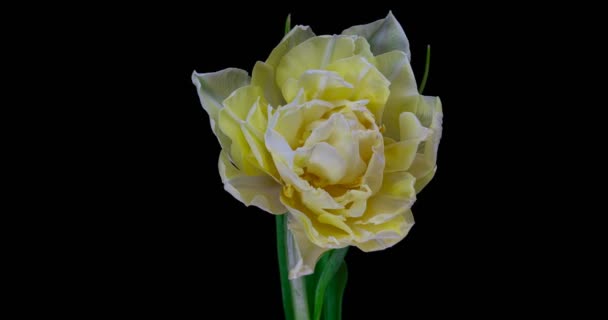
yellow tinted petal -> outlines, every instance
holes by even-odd
[[[345,36],[320,36],[306,40],[286,53],[281,60],[276,70],[277,84],[281,89],[289,78],[299,79],[302,74],[308,70],[316,70],[323,69],[332,62],[347,57],[352,56],[354,51],[354,42],[353,37]]]
[[[333,226],[340,229],[349,234],[353,234],[353,232],[351,228],[344,222],[346,218],[342,216],[329,213],[320,214],[317,218],[319,222]]]
[[[343,158],[333,146],[324,142],[322,142],[314,145],[311,149],[309,157],[306,162],[306,169],[310,172],[329,184],[334,184],[341,180],[346,173],[347,165],[346,159]]]
[[[264,96],[270,105],[276,108],[277,107],[286,103],[275,81],[275,72],[274,68],[270,65],[263,62],[258,61],[255,65],[252,74],[251,84],[258,87],[263,88],[264,92]]]
[[[398,118],[401,113],[405,111],[415,112],[419,96],[415,78],[408,59],[404,53],[400,51],[392,51],[376,57],[376,65],[379,71],[391,82],[390,87],[390,94],[385,106],[383,117],[383,122],[386,129],[385,135],[397,140],[399,136]]]
[[[331,211],[341,215],[347,217],[361,217],[364,213],[366,209],[367,205],[367,201],[372,194],[371,190],[366,185],[362,185],[359,189],[349,189],[341,195],[335,196],[334,200],[347,208]]]
[[[408,112],[404,112],[400,114],[399,119],[400,141],[404,141],[412,139],[420,140],[424,140],[427,136],[429,132],[428,128],[424,128],[414,113]]]
[[[228,137],[230,138],[231,143],[229,153],[230,158],[238,168],[248,175],[260,175],[261,172],[256,165],[257,161],[254,156],[244,135],[241,127],[241,123],[232,116],[226,108],[222,108],[219,114],[218,122],[220,130]]]
[[[353,93],[353,86],[340,77],[337,73],[321,70],[307,70],[297,82],[292,78],[288,79],[288,80],[283,88],[285,99],[290,102],[295,96],[299,89],[303,89],[306,96],[306,100],[310,100],[317,99],[329,101],[347,99],[351,97]]]
[[[383,144],[382,137],[379,133],[376,134],[375,143],[372,147],[372,154],[369,161],[367,169],[363,177],[362,182],[368,186],[373,193],[377,192],[380,188],[382,184],[383,177],[382,173],[384,169],[385,165],[384,147]]]
[[[235,90],[230,96],[223,101],[223,104],[235,120],[246,120],[251,108],[259,101],[264,107],[267,103],[263,97],[263,91],[259,86],[248,85]]]
[[[385,153],[386,163],[385,172],[405,171],[410,167],[416,156],[416,152],[418,148],[420,141],[418,140],[408,140],[391,143],[385,146]]]
[[[327,70],[334,71],[340,75],[348,82],[354,86],[354,94],[351,100],[369,100],[367,107],[374,116],[377,123],[380,123],[385,104],[388,99],[390,93],[389,89],[390,83],[374,66],[361,56],[355,56],[339,60],[327,66]]]
[[[436,165],[434,168],[425,175],[419,178],[417,178],[414,186],[416,190],[417,194],[418,193],[431,181],[435,174],[437,169]]]
[[[274,48],[266,62],[267,64],[276,69],[284,55],[288,52],[293,48],[306,40],[315,36],[313,32],[308,26],[304,26],[298,25],[293,28],[287,35],[285,35],[277,47]]]
[[[250,130],[246,128],[242,128],[243,135],[247,142],[252,154],[257,162],[257,167],[274,178],[278,180],[279,177],[270,153],[266,150],[264,142],[252,134]]]
[[[322,214],[328,212],[325,210],[332,210],[344,208],[340,204],[335,201],[325,190],[318,188],[311,188],[308,190],[300,191],[300,199],[302,204],[306,206],[307,209],[316,214]]]
[[[263,97],[263,92],[261,88],[251,85],[242,87],[233,92],[223,103],[225,107],[220,111],[219,122],[219,126],[222,132],[231,139],[232,143],[230,150],[230,158],[234,161],[235,165],[249,175],[259,175],[260,169],[271,175],[276,176],[276,172],[274,169],[270,156],[264,147],[263,136],[267,126],[267,116],[264,110],[267,105]]]
[[[422,98],[418,95],[413,96],[408,96],[399,101],[395,104],[387,103],[383,116],[383,123],[385,127],[385,132],[382,134],[386,137],[399,141],[400,139],[400,127],[399,123],[400,115],[404,112],[409,112],[416,113],[419,100]]]
[[[408,112],[403,112],[399,118],[400,137],[401,141],[395,142],[390,137],[385,139],[385,149],[386,165],[385,172],[403,171],[408,170],[416,157],[419,143],[428,137],[429,129],[423,127],[414,113]]]
[[[367,209],[361,218],[355,221],[354,224],[361,225],[379,225],[391,219],[397,215],[402,214],[412,206],[416,199],[416,193],[414,188],[415,178],[410,174],[406,172],[395,172],[384,174],[383,184],[379,192],[372,196],[369,200],[367,205]]]
[[[390,247],[396,244],[404,238],[414,224],[414,217],[409,209],[404,213],[396,216],[392,219],[380,225],[368,225],[362,230],[357,230],[357,232],[372,234],[374,235],[372,239],[359,243],[354,244],[363,251],[368,252],[382,250]]]
[[[357,37],[355,41],[355,55],[358,55],[363,57],[369,62],[373,64],[375,64],[376,59],[370,49],[370,46],[366,39],[362,37]]]

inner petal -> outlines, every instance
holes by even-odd
[[[354,56],[344,59],[338,60],[327,67],[327,70],[334,71],[341,75],[345,80],[354,86],[354,94],[353,99],[359,100],[363,99],[370,100],[367,106],[379,124],[381,121],[385,103],[388,99],[390,93],[389,89],[390,83],[373,65],[360,56]]]
[[[308,171],[324,180],[330,184],[335,184],[343,178],[346,172],[346,161],[338,152],[334,147],[327,143],[322,142],[315,145],[312,149],[306,165]]]
[[[287,101],[291,101],[300,89],[304,90],[307,100],[319,99],[329,101],[348,99],[353,95],[353,85],[347,82],[338,75],[337,73],[323,70],[308,70],[296,81],[292,78],[288,79],[283,87],[283,94]]]

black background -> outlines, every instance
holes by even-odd
[[[293,24],[310,25],[316,34],[338,34],[345,28],[382,19],[391,9],[410,39],[413,69],[419,82],[423,75],[426,45],[432,45],[430,76],[424,94],[441,96],[444,113],[444,129],[439,151],[437,175],[421,194],[413,208],[416,224],[406,238],[391,249],[366,254],[353,247],[348,254],[349,279],[344,300],[344,319],[402,319],[415,312],[429,317],[446,313],[453,315],[504,315],[536,303],[533,297],[539,280],[522,284],[522,275],[533,272],[528,261],[533,251],[516,251],[524,232],[517,230],[516,192],[509,188],[516,159],[523,154],[510,152],[513,127],[513,81],[525,68],[506,58],[525,53],[513,49],[512,43],[524,40],[511,30],[497,27],[501,22],[525,19],[524,15],[509,15],[506,7],[488,8],[423,2],[360,6],[353,3],[333,4],[337,9],[309,4],[278,6],[262,4],[249,9],[233,3],[186,7],[148,6],[129,11],[111,10],[111,14],[94,20],[93,40],[82,50],[96,55],[86,63],[101,80],[99,85],[87,87],[85,105],[99,104],[99,113],[110,118],[100,131],[92,156],[99,160],[94,176],[84,178],[99,181],[93,201],[81,200],[86,217],[77,239],[92,239],[82,243],[66,238],[78,262],[67,270],[79,275],[75,292],[83,292],[79,304],[94,306],[87,309],[112,314],[120,308],[128,308],[130,315],[163,314],[175,319],[186,314],[204,318],[245,318],[282,319],[282,309],[276,253],[274,217],[254,207],[245,207],[224,191],[216,166],[220,149],[190,79],[192,71],[211,72],[234,66],[251,72],[256,60],[264,61],[283,35],[285,17],[291,12]]]

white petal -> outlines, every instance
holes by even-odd
[[[218,120],[219,112],[223,107],[222,103],[233,91],[250,83],[250,78],[246,71],[234,68],[229,68],[217,72],[207,73],[197,73],[195,70],[192,75],[192,83],[196,86],[200,101],[203,108],[209,115],[212,130],[217,137],[223,150],[230,148],[230,139],[219,130],[216,125]]]
[[[420,192],[424,186],[428,183],[434,174],[436,167],[438,148],[442,133],[442,120],[443,116],[441,102],[438,97],[430,97],[424,96],[420,101],[416,114],[422,124],[425,125],[425,121],[429,127],[429,134],[423,146],[419,148],[417,155],[408,171],[417,178],[421,180],[416,186],[417,192]]]
[[[321,255],[329,249],[320,247],[314,244],[308,239],[300,222],[293,218],[292,214],[288,213],[288,226],[293,236],[293,240],[295,241],[295,249],[292,254],[294,255],[290,257],[289,274],[289,279],[293,279],[314,273],[315,266]]]
[[[256,176],[249,176],[244,174],[232,164],[226,152],[221,150],[218,166],[220,174],[225,190],[238,200],[247,206],[253,205],[258,207],[265,211],[275,214],[281,214],[288,211],[280,201],[281,185],[268,175]]]
[[[394,50],[398,50],[402,51],[410,58],[411,54],[409,48],[409,42],[404,31],[399,23],[390,11],[387,17],[368,24],[362,25],[354,26],[343,31],[342,34],[347,35],[357,35],[366,38],[370,45],[372,53],[379,55]]]

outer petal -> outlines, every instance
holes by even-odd
[[[312,30],[307,26],[301,26],[296,26],[286,35],[284,37],[277,47],[274,48],[266,62],[268,65],[276,69],[280,61],[286,53],[290,51],[290,50],[306,40],[315,36]]]
[[[365,242],[356,244],[362,251],[367,252],[382,250],[390,247],[396,244],[400,241],[407,235],[414,224],[414,219],[410,209],[403,214],[397,216],[391,220],[381,225],[373,226],[375,225],[370,226],[368,230],[375,234],[375,237]]]
[[[385,147],[386,165],[385,172],[405,171],[408,170],[416,157],[419,144],[428,137],[430,130],[422,126],[415,114],[410,112],[403,112],[399,117],[400,140],[396,142],[389,137],[384,137]]]
[[[385,144],[388,140],[389,144],[385,145],[385,153],[386,163],[385,172],[389,172],[406,171],[410,167],[416,156],[416,153],[420,140],[408,140],[404,141],[394,142],[389,138],[385,138]]]
[[[419,148],[418,153],[409,171],[420,181],[416,184],[417,193],[421,191],[431,179],[435,172],[436,166],[438,147],[442,133],[442,120],[443,116],[441,102],[438,97],[433,97],[423,96],[419,104],[416,114],[422,124],[429,126],[430,132],[429,136]]]
[[[320,216],[313,212],[305,205],[301,201],[298,196],[288,197],[284,191],[281,195],[281,201],[287,208],[293,220],[301,225],[305,235],[309,240],[317,246],[324,248],[341,248],[351,243],[353,238],[352,230],[347,226],[348,232],[327,221],[320,221],[326,218],[320,218]]]
[[[371,50],[376,56],[393,50],[399,50],[404,52],[409,59],[411,55],[409,48],[409,42],[401,26],[390,11],[386,18],[368,24],[362,25],[354,26],[343,31],[342,34],[347,35],[357,35],[366,38],[371,47]]]
[[[263,139],[263,134],[266,124],[264,123],[267,119],[260,119],[260,116],[255,117],[258,121],[249,121],[249,115],[255,115],[261,112],[250,112],[253,111],[259,111],[262,106],[266,104],[265,101],[261,101],[262,89],[255,86],[245,86],[236,90],[227,98],[223,101],[224,108],[220,110],[218,120],[219,127],[224,134],[229,137],[232,142],[230,150],[230,158],[238,168],[248,175],[258,175],[261,173],[259,169],[269,169],[268,164],[263,158],[271,159],[264,148],[256,148],[255,139],[259,140]]]
[[[281,214],[287,211],[280,201],[281,185],[268,175],[256,176],[250,176],[246,175],[232,164],[225,150],[221,150],[218,166],[220,174],[225,190],[238,200],[247,206],[253,205],[273,214]]]
[[[289,267],[289,279],[293,279],[314,273],[315,266],[321,255],[329,249],[320,247],[311,242],[307,237],[302,224],[295,219],[292,214],[288,213],[288,226],[293,236],[295,243],[296,251],[291,253],[295,256],[289,258],[291,263]]]
[[[353,225],[360,225],[365,228],[369,225],[380,225],[400,214],[405,213],[414,203],[416,199],[416,195],[414,186],[415,178],[410,174],[406,172],[385,173],[382,187],[380,191],[369,199],[367,209],[361,218],[355,221]]]
[[[437,165],[432,170],[425,175],[417,179],[414,186],[417,192],[419,192],[431,181],[435,174],[437,169]]]
[[[398,140],[399,134],[399,128],[398,123],[399,115],[404,111],[412,111],[413,107],[407,108],[408,104],[416,103],[419,96],[415,78],[408,59],[404,53],[400,51],[392,51],[376,57],[376,65],[378,69],[390,82],[390,94],[386,103],[382,121],[386,129],[385,136]]]
[[[228,97],[234,91],[239,88],[249,84],[250,78],[245,70],[233,68],[229,68],[217,72],[209,73],[197,73],[194,71],[192,75],[192,83],[196,86],[200,101],[204,110],[208,113],[210,120],[212,130],[217,137],[223,149],[229,148],[230,144],[230,139],[219,130],[216,125],[219,115],[220,110],[223,108],[222,101]]]

